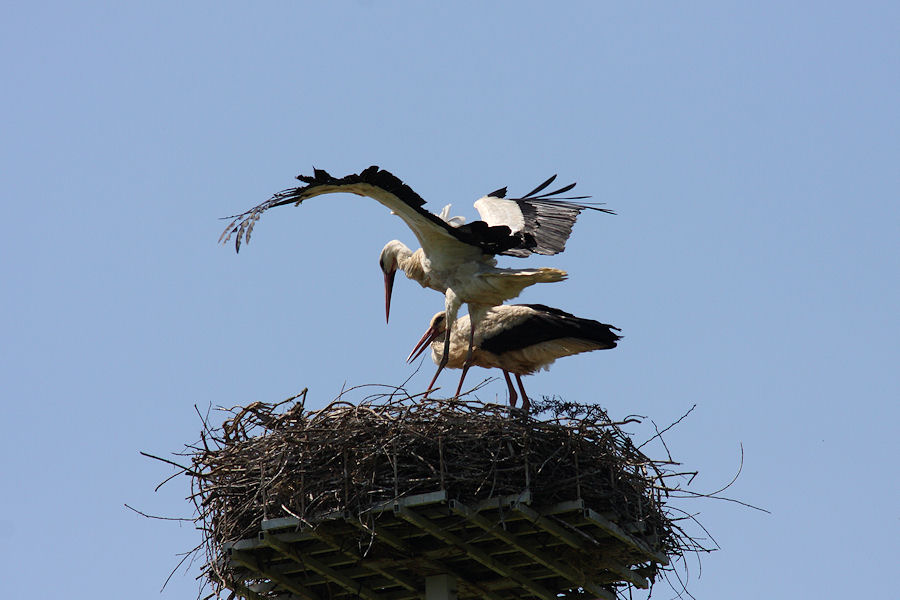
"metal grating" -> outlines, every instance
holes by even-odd
[[[465,505],[441,491],[411,496],[374,506],[360,514],[332,513],[310,522],[291,517],[263,521],[258,537],[227,544],[222,558],[233,578],[228,586],[239,595],[252,600],[337,600],[341,599],[386,600],[426,599],[426,579],[444,575],[455,580],[454,597],[505,600],[528,598],[557,600],[558,596],[614,599],[616,590],[628,585],[646,589],[650,583],[643,574],[669,562],[665,555],[653,549],[653,532],[643,532],[640,523],[617,523],[574,500],[543,507],[531,507],[529,493],[485,500],[475,505]]]

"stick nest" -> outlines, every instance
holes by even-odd
[[[198,511],[197,521],[206,538],[207,575],[217,589],[227,580],[216,566],[224,544],[258,536],[262,520],[293,516],[309,522],[334,511],[349,511],[354,515],[376,504],[412,494],[445,490],[450,497],[468,504],[530,490],[533,505],[539,507],[576,499],[620,524],[638,525],[653,549],[669,556],[680,556],[691,547],[665,510],[664,462],[656,463],[637,449],[630,437],[597,406],[546,400],[533,403],[532,416],[500,405],[468,400],[422,400],[392,395],[373,396],[358,404],[337,400],[321,410],[305,410],[305,393],[277,404],[256,403],[228,411],[229,417],[220,428],[205,427],[201,444],[191,447],[192,498]]]

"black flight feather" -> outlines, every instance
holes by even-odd
[[[545,342],[567,338],[572,338],[596,344],[600,350],[615,348],[621,337],[612,331],[621,329],[594,320],[581,318],[561,310],[541,304],[524,304],[520,305],[533,309],[534,313],[515,326],[504,330],[496,335],[483,339],[479,346],[483,350],[499,355],[509,351],[518,350]]]
[[[555,174],[549,178],[534,189],[530,192],[524,195],[523,198],[528,198],[536,194],[547,187],[551,183],[557,178],[557,174]],[[575,185],[574,182],[569,189]]]
[[[232,221],[220,237],[221,244],[227,242],[232,234],[236,234],[235,249],[239,251],[242,240],[248,243],[253,226],[263,212],[271,208],[291,204],[298,205],[308,198],[310,190],[324,186],[340,187],[364,183],[387,191],[463,243],[475,246],[487,255],[504,254],[523,257],[534,253],[537,243],[533,235],[523,232],[513,233],[507,225],[489,226],[484,221],[477,221],[458,227],[454,227],[423,207],[426,201],[401,180],[390,172],[373,165],[358,174],[351,174],[341,178],[332,177],[326,170],[313,168],[313,176],[298,175],[296,179],[308,185],[284,190],[275,194],[267,201],[243,213],[229,217]]]

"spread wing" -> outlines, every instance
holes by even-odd
[[[254,227],[261,216],[268,209],[289,204],[298,205],[307,199],[324,194],[351,193],[375,199],[402,219],[417,237],[426,255],[452,257],[458,260],[502,253],[518,249],[528,254],[533,253],[527,249],[532,245],[530,237],[503,224],[492,225],[481,220],[456,227],[423,208],[426,201],[393,174],[376,166],[372,166],[359,173],[336,179],[324,170],[315,169],[312,176],[300,175],[296,178],[306,185],[277,192],[267,201],[241,214],[228,217],[231,221],[220,237],[220,243],[226,243],[235,235],[235,248],[238,252],[242,243],[248,243]]]
[[[575,182],[551,192],[542,192],[556,179],[555,174],[529,193],[520,198],[507,198],[507,188],[501,188],[476,201],[474,205],[483,221],[492,226],[506,225],[515,233],[522,233],[528,239],[530,247],[523,248],[517,247],[506,250],[502,254],[516,256],[527,256],[533,253],[551,255],[562,252],[580,213],[585,210],[593,210],[615,215],[613,211],[590,204],[573,202],[590,196],[559,196],[575,188]]]

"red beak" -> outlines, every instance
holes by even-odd
[[[439,335],[432,326],[428,329],[410,353],[407,359],[407,363],[410,363],[421,355]]]
[[[396,273],[396,269],[388,273],[384,273],[385,295],[385,300],[386,322],[387,324],[389,322],[390,308],[392,289]]]

